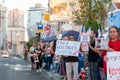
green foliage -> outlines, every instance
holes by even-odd
[[[29,40],[30,41],[25,44],[28,46],[28,50],[32,45],[34,43],[36,43],[37,45],[38,42],[36,37],[33,37]]]
[[[93,30],[94,28],[95,30],[100,26],[102,26],[102,24],[104,21],[107,15],[107,11],[106,7],[110,1],[111,0],[101,0],[103,1],[97,0],[78,0],[78,2],[74,3],[73,2],[71,3],[70,4],[72,8],[73,11],[72,12],[75,17],[74,22],[81,25],[82,24],[86,25],[85,26],[86,31],[87,29],[87,28],[91,26]]]
[[[86,31],[90,26],[92,30],[98,30],[99,26],[101,30],[101,24],[100,24],[95,21],[93,21],[89,20],[85,25],[86,25]]]

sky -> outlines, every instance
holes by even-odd
[[[24,23],[25,29],[27,26],[27,13],[28,15],[27,11],[30,7],[34,7],[35,5],[35,3],[41,3],[42,6],[48,8],[48,0],[4,0],[4,4],[3,3],[3,0],[0,0],[0,4],[3,4],[4,6],[8,7],[7,8],[9,12],[10,10],[18,8],[20,10],[24,11],[24,20],[25,18]],[[28,36],[26,32],[25,35],[25,37],[26,35],[25,40],[28,41]]]
[[[33,7],[35,3],[41,3],[43,7],[47,7],[48,3],[48,0],[4,0],[4,4],[7,8],[8,6],[8,10],[15,9],[13,8],[18,8],[22,10],[28,10],[30,8],[28,7]],[[1,4],[3,0],[0,0],[0,2]]]
[[[24,25],[26,28],[27,24],[26,20],[27,22],[26,18],[27,20],[27,11],[28,13],[27,9],[28,11],[30,7],[34,7],[35,5],[35,3],[41,3],[42,6],[48,8],[48,0],[4,0],[4,5],[2,2],[3,0],[0,0],[0,3],[7,7],[8,11],[10,11],[10,10],[18,8],[20,10],[24,11],[24,16],[25,20]]]

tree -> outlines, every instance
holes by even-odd
[[[33,43],[37,44],[38,42],[37,38],[35,37],[33,37],[29,40],[30,41],[25,44],[28,46],[28,50],[32,45]]]
[[[85,29],[89,29],[87,28],[91,26],[92,29],[96,29],[97,30],[99,26],[103,26],[103,23],[107,15],[107,11],[106,7],[109,3],[111,0],[77,0],[79,1],[75,3],[71,2],[70,4],[72,9],[72,12],[74,17],[73,21],[78,24],[84,24],[85,25]]]

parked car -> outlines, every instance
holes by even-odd
[[[9,58],[10,57],[9,54],[2,54],[1,57],[4,58]]]
[[[7,50],[3,50],[1,54],[1,58],[10,58],[10,55],[9,55]]]

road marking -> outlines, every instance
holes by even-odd
[[[17,67],[15,67],[14,70],[19,71],[32,70],[30,69],[24,69]]]
[[[3,65],[8,66],[10,65],[7,63]]]

